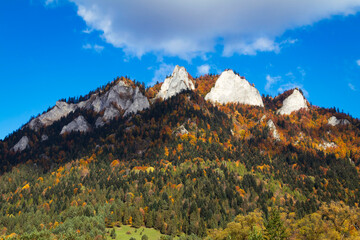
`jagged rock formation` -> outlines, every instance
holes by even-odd
[[[330,117],[328,120],[328,124],[332,126],[343,125],[347,125],[351,123],[346,119],[338,119],[334,116]]]
[[[29,138],[27,136],[23,136],[16,145],[13,146],[12,150],[16,152],[21,152],[27,148],[28,146],[29,148]]]
[[[171,97],[176,95],[182,91],[185,90],[194,90],[195,88],[194,83],[189,79],[189,75],[184,67],[181,67],[177,65],[174,70],[171,76],[165,79],[164,83],[162,85],[160,90],[156,96],[155,99],[161,98],[165,100]]]
[[[100,96],[97,95],[93,96],[87,101],[82,104],[80,102],[79,106],[87,109],[91,109],[98,113],[111,107],[115,104],[121,109],[125,111],[124,114],[125,115],[139,111],[149,107],[149,103],[147,99],[140,91],[138,87],[134,88],[121,81],[117,85],[113,86],[110,90]],[[109,120],[110,115],[106,116]]]
[[[246,80],[237,75],[231,70],[227,70],[222,73],[209,93],[205,96],[205,100],[209,100],[215,103],[217,102],[221,104],[232,103],[238,103],[264,107],[264,105],[260,94],[258,90],[254,87]]]
[[[149,108],[150,105],[148,100],[140,91],[138,87],[134,88],[131,87],[122,82],[121,82],[112,88],[105,94],[101,96],[96,98],[92,103],[86,106],[87,109],[92,109],[96,112],[100,112],[105,110],[104,115],[98,118],[96,122],[96,127],[102,126],[106,123],[115,118],[121,115],[121,111],[124,111],[124,116],[125,116],[131,113],[135,113],[144,109]]]
[[[76,110],[77,106],[74,104],[69,104],[65,102],[59,101],[57,101],[55,106],[49,111],[31,120],[28,125],[30,128],[36,131],[43,126],[47,126],[52,124],[54,122],[61,119],[61,118],[66,116],[70,113]]]
[[[111,106],[105,110],[103,117],[98,117],[95,124],[96,127],[100,127],[104,125],[108,122],[116,117],[120,116],[120,113],[118,109],[113,106]]]
[[[68,124],[63,127],[60,133],[60,134],[69,133],[74,131],[85,132],[89,131],[90,127],[90,126],[83,116],[80,116]]]
[[[87,100],[74,104],[58,101],[54,107],[49,111],[30,121],[28,125],[30,128],[36,131],[43,126],[48,126],[50,125],[78,109],[90,109],[98,113],[105,110],[104,115],[97,120],[97,126],[101,126],[115,117],[120,116],[122,111],[125,116],[131,113],[135,113],[149,107],[150,105],[148,100],[140,91],[138,87],[134,88],[119,80],[119,83],[110,88],[107,92],[94,94]],[[117,109],[113,106],[117,106]]]
[[[267,125],[269,128],[272,134],[272,136],[276,141],[280,141],[280,136],[274,123],[270,118],[267,123]]]
[[[308,109],[307,102],[303,95],[301,93],[298,89],[294,89],[293,93],[289,96],[283,101],[283,105],[277,112],[278,114],[283,115],[288,115],[295,111],[297,111],[304,108],[304,109]]]

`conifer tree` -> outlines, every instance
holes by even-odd
[[[281,221],[279,210],[275,208],[271,209],[268,219],[265,222],[265,239],[272,240],[282,240],[287,239],[286,229],[283,224],[282,219]]]

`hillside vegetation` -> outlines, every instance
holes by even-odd
[[[360,174],[360,124],[358,120],[335,110],[309,106],[309,110],[301,110],[288,115],[277,115],[276,111],[288,92],[275,98],[263,96],[264,108],[238,104],[215,105],[204,100],[204,96],[211,88],[217,76],[204,76],[196,80],[196,90],[183,92],[165,101],[155,100],[149,108],[128,117],[119,116],[100,128],[94,128],[88,133],[73,132],[59,135],[61,128],[72,119],[82,114],[91,125],[97,120],[93,111],[79,109],[51,125],[35,131],[26,127],[15,132],[0,142],[0,237],[20,239],[109,239],[108,229],[114,227],[119,235],[118,227],[128,225],[134,228],[155,228],[167,239],[181,235],[185,239],[359,239],[360,229]],[[10,150],[23,135],[30,139],[30,147],[19,153]],[[348,120],[351,124],[334,126],[327,124],[331,116]],[[277,141],[267,124],[269,118],[273,121],[281,139]],[[160,87],[156,85],[152,88],[142,88],[146,96],[155,96]],[[47,141],[40,141],[43,133],[50,137]],[[134,87],[142,84],[132,83]],[[330,148],[326,143],[333,143]]]

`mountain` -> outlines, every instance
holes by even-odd
[[[195,88],[194,83],[189,79],[189,75],[184,67],[181,67],[177,65],[174,70],[171,76],[165,79],[164,83],[163,83],[159,92],[157,93],[156,98],[161,98],[165,100],[185,90],[194,90]]]
[[[149,87],[122,77],[82,97],[59,101],[47,111],[33,118],[21,128],[0,141],[0,238],[11,237],[22,239],[103,239],[109,235],[110,228],[118,229],[123,224],[138,228],[142,226],[156,229],[169,238],[182,234],[182,239],[197,239],[201,238],[226,239],[230,236],[267,236],[272,227],[267,223],[275,218],[291,239],[309,239],[315,235],[320,239],[355,239],[359,236],[360,166],[360,121],[343,113],[309,104],[300,89],[292,89],[274,97],[260,95],[259,91],[244,78],[227,69],[221,75],[207,75],[194,78],[182,67],[176,66],[172,74],[162,83]]]
[[[249,82],[237,75],[231,70],[227,70],[222,73],[209,93],[205,96],[205,100],[209,100],[213,102],[217,102],[222,104],[231,103],[238,103],[251,105],[256,106],[264,106],[260,95],[258,90],[253,86],[251,86]]]
[[[79,116],[71,122],[63,127],[60,133],[60,134],[69,133],[74,131],[81,132],[86,132],[90,130],[90,127],[86,120],[85,120],[83,116]]]
[[[297,111],[301,109],[308,109],[308,104],[306,100],[302,94],[298,89],[294,89],[290,96],[289,96],[283,101],[283,105],[282,106],[277,112],[278,114],[287,115],[291,114],[292,112]]]
[[[78,109],[91,110],[97,113],[105,112],[99,116],[96,122],[96,126],[101,126],[116,117],[122,115],[127,115],[131,113],[135,113],[149,107],[148,99],[140,92],[139,87],[130,86],[131,84],[122,80],[117,80],[116,83],[111,86],[108,91],[95,93],[90,95],[88,100],[78,102],[77,104],[58,101],[52,109],[45,113],[31,120],[28,124],[29,128],[33,130],[38,130],[43,126],[48,126],[73,112]]]

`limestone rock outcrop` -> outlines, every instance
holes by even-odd
[[[135,113],[144,109],[149,108],[150,105],[148,100],[141,92],[138,87],[129,86],[124,81],[119,81],[116,85],[112,86],[107,92],[99,92],[92,95],[87,100],[79,102],[75,104],[58,101],[52,109],[45,113],[31,120],[28,125],[32,130],[38,131],[41,127],[50,125],[78,109],[90,109],[97,113],[104,111],[104,115],[97,120],[97,126],[101,126],[112,119],[123,114],[125,116],[132,113]],[[114,107],[116,104],[117,108]]]
[[[272,136],[276,141],[280,141],[280,136],[274,123],[270,118],[267,123],[267,125],[269,128],[272,134]]]
[[[17,152],[21,152],[27,148],[29,147],[29,138],[27,136],[23,136],[12,148],[13,151]]]
[[[285,115],[290,115],[292,112],[297,111],[301,109],[308,109],[307,102],[307,101],[302,94],[298,89],[294,89],[293,93],[289,96],[283,101],[283,105],[277,112],[278,114]]]
[[[176,95],[182,91],[187,90],[194,90],[195,86],[191,79],[189,79],[189,75],[184,67],[181,67],[177,65],[174,70],[171,76],[165,79],[164,83],[162,85],[160,90],[156,96],[155,99],[161,98],[165,100],[171,97]]]
[[[330,117],[328,120],[328,124],[332,126],[343,125],[347,125],[352,124],[346,119],[338,119],[334,116]]]
[[[263,107],[264,105],[260,94],[258,90],[253,86],[245,79],[236,74],[232,70],[228,70],[223,72],[217,80],[214,87],[211,90],[205,97],[205,100],[209,100],[214,103],[226,104],[227,103],[238,103],[251,105],[255,106],[259,106]]]
[[[90,126],[83,116],[79,116],[71,122],[63,127],[60,133],[61,134],[73,132],[73,131],[86,132],[90,130]]]

